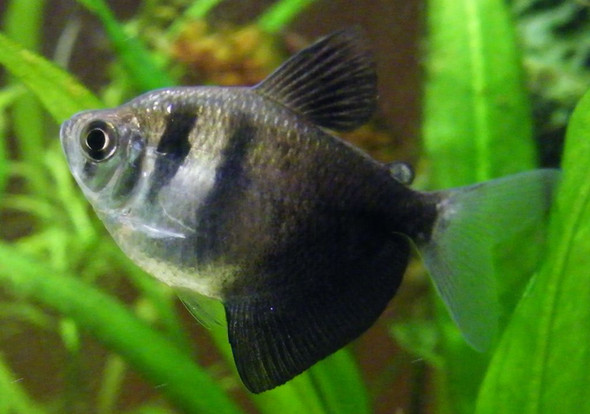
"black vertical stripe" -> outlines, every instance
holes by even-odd
[[[249,151],[256,135],[256,127],[241,115],[230,133],[227,144],[220,154],[221,160],[216,170],[214,184],[202,205],[198,209],[196,216],[198,220],[197,226],[198,230],[197,238],[195,242],[195,251],[200,263],[206,263],[214,259],[221,253],[225,252],[228,247],[224,244],[231,225],[230,221],[243,195],[243,190],[247,185],[249,178],[247,169],[245,165]]]
[[[167,120],[165,129],[159,141],[157,148],[158,156],[156,160],[153,173],[151,179],[151,184],[148,193],[148,200],[153,201],[161,189],[169,183],[183,163],[190,150],[189,136],[197,120],[197,116],[195,111],[188,112],[183,110],[177,110],[169,115]]]

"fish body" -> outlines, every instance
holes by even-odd
[[[492,312],[496,303],[487,253],[473,265],[464,259],[468,251],[456,252],[467,246],[460,229],[481,227],[478,223],[496,206],[478,201],[482,196],[511,202],[524,196],[542,199],[532,218],[544,214],[556,173],[552,171],[538,171],[512,179],[441,192],[424,193],[409,189],[408,168],[403,164],[382,164],[334,135],[333,131],[350,131],[368,120],[376,105],[376,78],[373,60],[362,38],[356,30],[345,30],[326,37],[290,59],[256,87],[180,87],[151,91],[117,108],[82,112],[63,124],[60,138],[74,178],[121,249],[147,272],[186,295],[201,294],[222,301],[226,310],[229,338],[240,377],[252,392],[261,392],[283,383],[360,335],[377,319],[400,285],[413,243],[421,251],[438,289],[465,335],[475,346],[486,347],[495,335],[497,313]],[[510,225],[527,204],[523,204],[501,224]],[[482,272],[481,287],[473,287],[473,273]]]

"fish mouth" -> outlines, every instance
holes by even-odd
[[[76,129],[81,125],[85,124],[97,111],[87,110],[75,114],[71,117],[63,122],[60,127],[60,139],[63,145],[69,140],[73,134],[77,133]]]
[[[70,163],[70,153],[69,155],[71,144],[68,143],[72,140],[68,137],[70,137],[72,132],[73,123],[71,119],[70,119],[63,122],[60,127],[59,137],[62,150],[69,165]]]
[[[80,127],[85,124],[89,116],[94,111],[83,111],[75,114],[61,124],[59,133],[61,145],[66,157],[70,162],[70,157],[74,157],[76,153],[76,147],[78,144],[78,135],[80,131]]]

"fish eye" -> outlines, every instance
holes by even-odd
[[[110,124],[101,120],[97,120],[88,124],[88,125],[83,131],[80,138],[82,147],[86,156],[96,162],[100,162],[108,160],[114,153],[118,143],[118,137],[115,128]]]

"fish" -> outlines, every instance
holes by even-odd
[[[499,309],[491,246],[507,235],[542,222],[547,215],[559,175],[558,170],[538,169],[458,188],[427,192],[412,189],[413,171],[409,163],[380,163],[336,134],[353,130],[370,120],[377,107],[377,77],[373,55],[361,29],[347,28],[328,35],[292,56],[258,85],[247,87],[188,86],[159,89],[144,94],[116,108],[80,112],[62,124],[59,136],[71,173],[116,243],[138,266],[175,290],[191,310],[201,296],[222,302],[226,315],[228,337],[239,376],[249,391],[259,393],[281,385],[360,336],[376,321],[398,290],[412,253],[417,250],[436,288],[467,342],[477,350],[487,350],[498,336]]]

